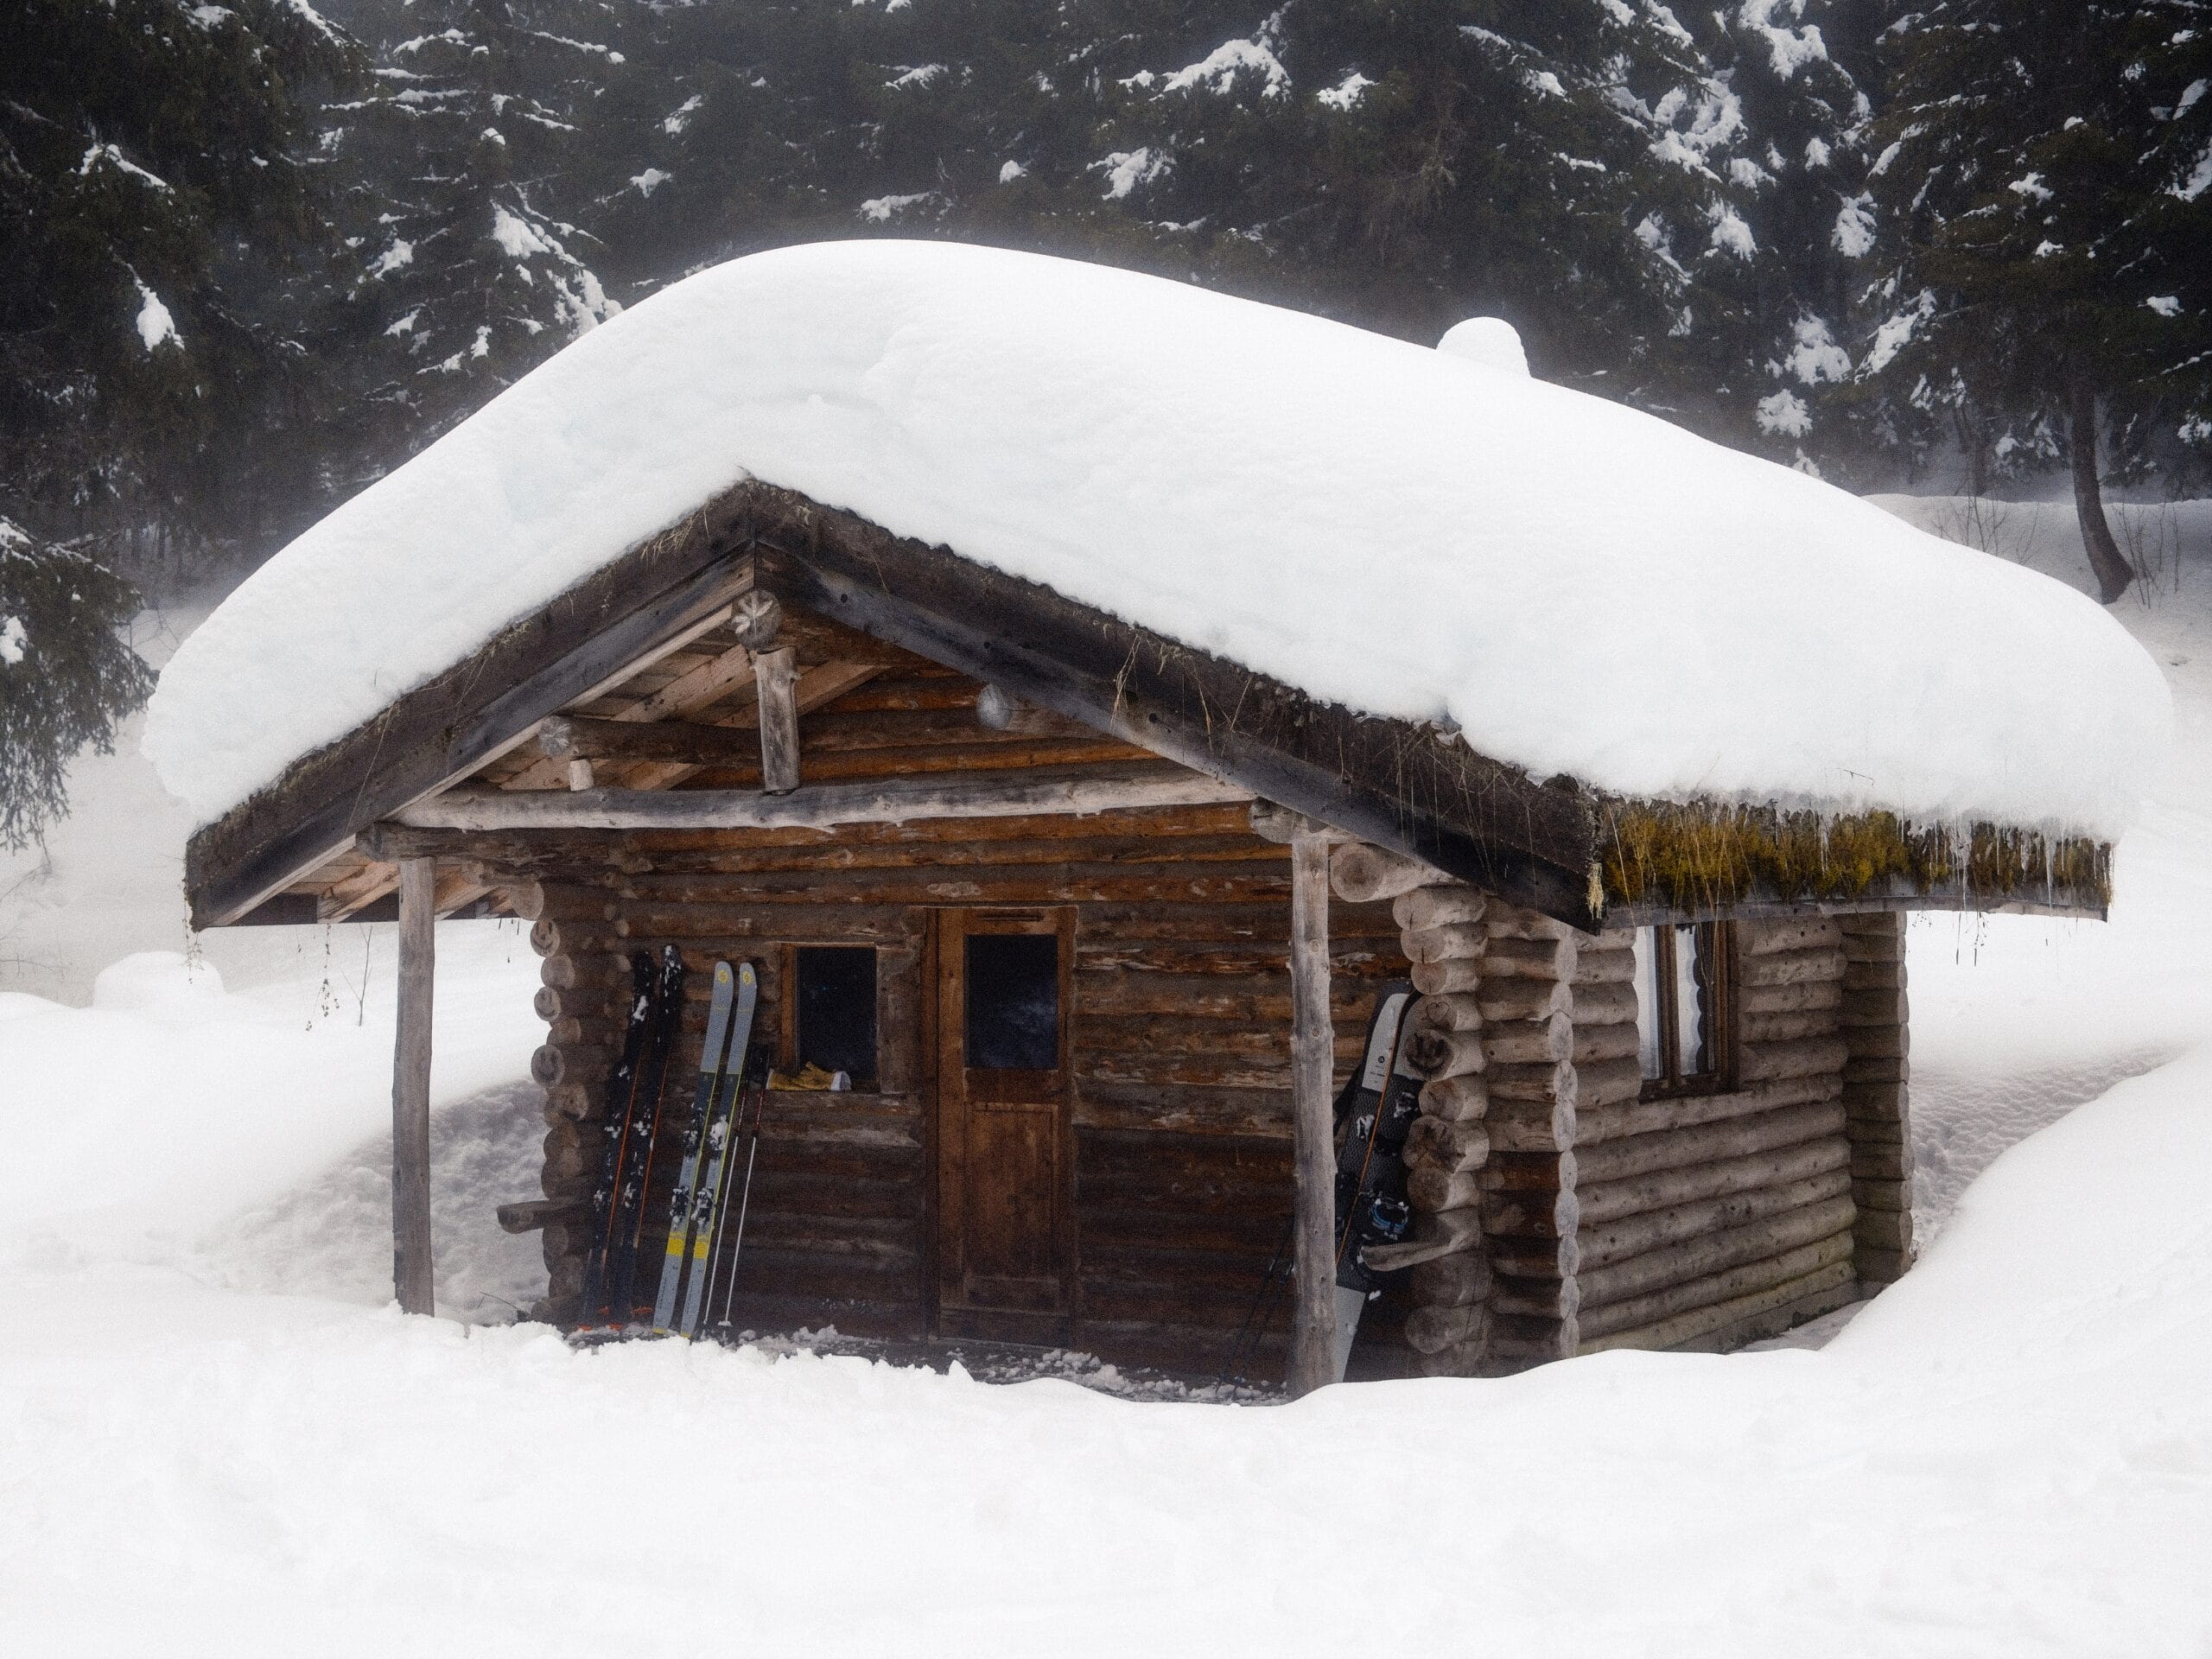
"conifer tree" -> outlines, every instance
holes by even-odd
[[[232,0],[226,7],[160,0],[17,0],[0,10],[0,845],[21,845],[63,807],[62,769],[78,746],[106,743],[113,723],[142,702],[151,677],[116,633],[137,601],[111,563],[135,543],[219,549],[273,490],[270,457],[297,453],[264,441],[280,430],[302,380],[301,354],[282,332],[269,273],[314,252],[318,219],[302,147],[304,130],[297,90],[346,73],[350,44],[300,0]]]
[[[1883,292],[1887,308],[1865,366],[1909,390],[1905,402],[1923,412],[1950,411],[1973,457],[2000,463],[2063,455],[2069,465],[2082,534],[2102,599],[2116,600],[2134,579],[2103,509],[2101,429],[2119,437],[2120,465],[2140,464],[2156,432],[2187,431],[2189,410],[2202,406],[2205,298],[2202,259],[2212,162],[2204,160],[2204,9],[2191,0],[2082,0],[2056,9],[2035,0],[1939,0],[1899,19],[1887,33],[1893,96],[1877,128],[1876,191],[1896,239]]]

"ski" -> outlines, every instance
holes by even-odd
[[[683,1132],[677,1178],[671,1191],[661,1275],[651,1327],[653,1335],[669,1335],[675,1321],[690,1248],[702,1159],[708,1153],[710,1126],[734,1032],[747,1043],[757,996],[757,978],[750,962],[735,971],[726,960],[715,963],[710,1007],[702,1047],[691,1113]]]
[[[729,1155],[738,1133],[747,1069],[752,1058],[752,1028],[757,1004],[757,985],[751,963],[740,965],[739,1007],[732,1025],[721,1082],[708,1122],[708,1170],[695,1191],[690,1223],[689,1270],[677,1332],[690,1340],[700,1328],[727,1199],[732,1161]]]
[[[677,945],[664,946],[656,984],[655,1018],[639,1072],[637,1099],[626,1130],[621,1176],[615,1196],[606,1291],[609,1322],[628,1324],[635,1313],[632,1294],[646,1194],[650,1186],[670,1058],[683,1023],[683,989],[687,970]]]
[[[718,1283],[721,1293],[721,1313],[717,1328],[727,1332],[734,1298],[760,1128],[767,1096],[768,1056],[763,1052],[750,1058],[743,1071],[743,1087],[733,1118],[733,1134],[743,1128],[746,1103],[749,1100],[753,1109],[742,1182],[734,1178],[733,1155],[731,1176],[726,1182],[715,1224],[715,1273],[709,1281],[709,1305]],[[720,1236],[728,1210],[729,1191],[734,1185],[739,1192],[738,1211],[725,1270],[721,1264]]]
[[[1415,995],[1411,984],[1394,983],[1381,988],[1369,1028],[1361,1068],[1337,1102],[1339,1141],[1336,1194],[1336,1322],[1334,1362],[1336,1380],[1343,1380],[1364,1305],[1379,1292],[1382,1276],[1365,1265],[1363,1252],[1370,1247],[1403,1239],[1412,1221],[1402,1151],[1417,1112],[1421,1080],[1411,1074],[1403,1059],[1404,1039]]]
[[[580,1329],[602,1322],[607,1316],[607,1269],[613,1240],[615,1200],[620,1184],[629,1121],[637,1102],[639,1077],[656,1009],[658,986],[651,954],[639,950],[630,958],[633,985],[620,1054],[607,1079],[601,1166],[589,1199],[589,1237],[578,1318]]]

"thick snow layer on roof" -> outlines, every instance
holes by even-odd
[[[2118,833],[2163,759],[2172,715],[2156,664],[2094,601],[2041,575],[1935,538],[1834,487],[1594,397],[1330,321],[1116,270],[956,244],[874,241],[798,246],[733,261],[677,284],[589,334],[293,543],[239,588],[162,673],[144,742],[165,783],[209,821],[600,566],[749,474],[990,564],[1364,713],[1459,724],[1472,747],[1497,759],[1628,794],[1746,800]]]

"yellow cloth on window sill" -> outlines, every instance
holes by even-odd
[[[833,1072],[809,1061],[796,1073],[788,1074],[771,1070],[766,1086],[772,1090],[829,1091],[849,1091],[852,1086],[849,1074],[842,1071]]]

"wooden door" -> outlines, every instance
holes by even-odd
[[[1071,1174],[1068,1056],[1073,912],[1066,909],[970,910],[939,912],[935,949],[935,1078],[937,1088],[938,1325],[943,1333],[1012,1340],[1053,1340],[1064,1335],[1071,1307]]]

